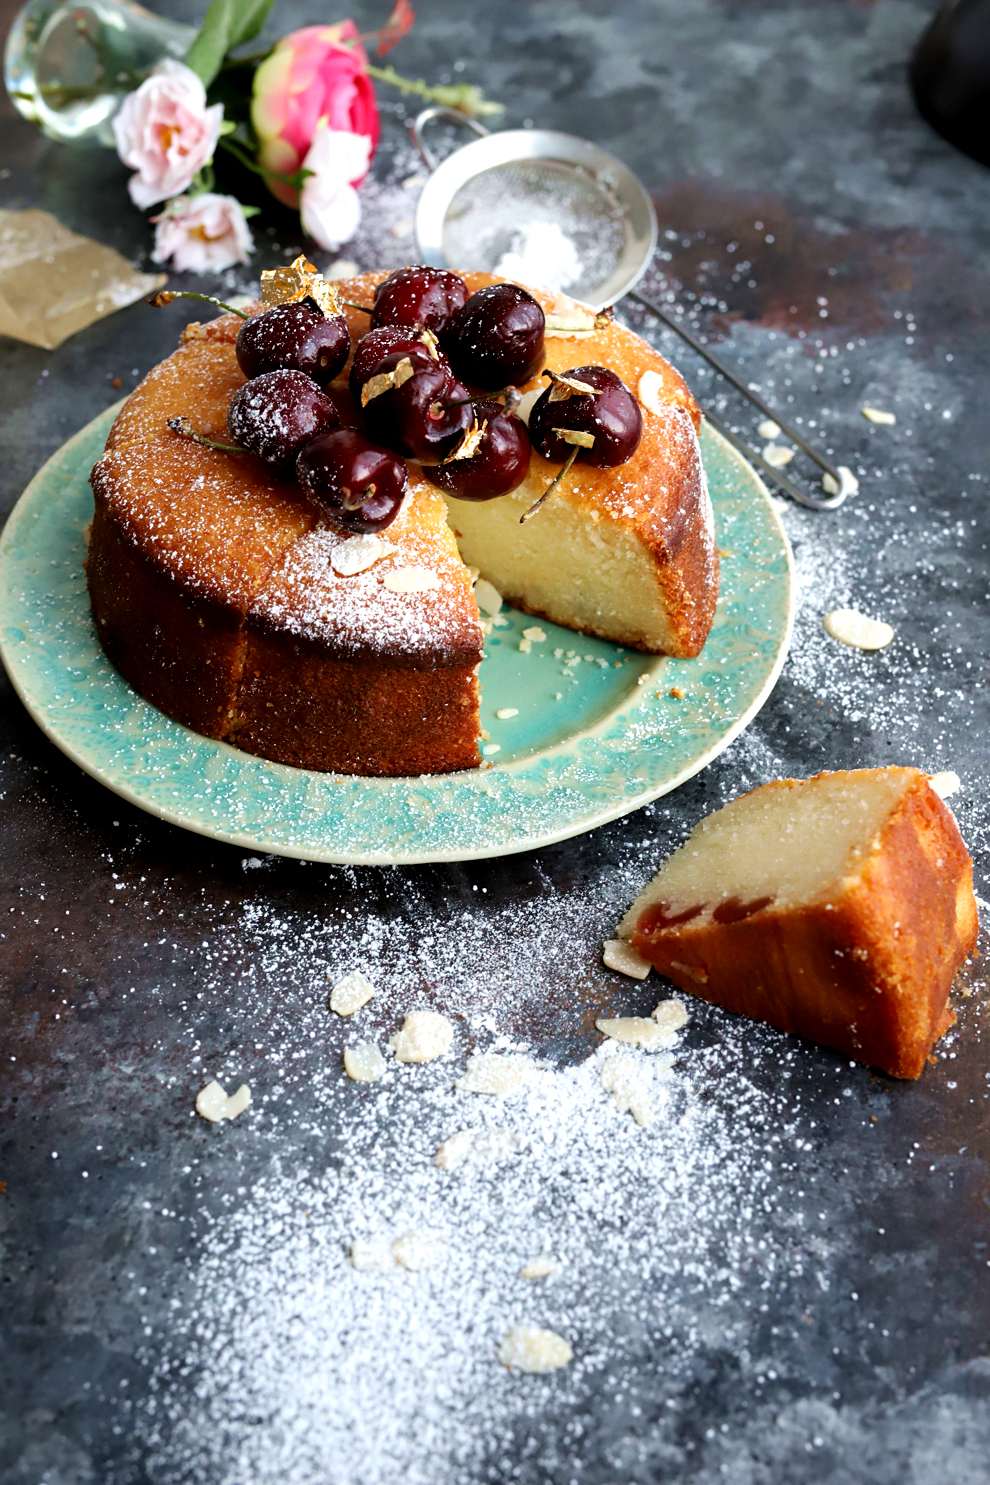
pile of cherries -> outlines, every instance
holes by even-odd
[[[326,315],[312,297],[281,304],[245,321],[236,340],[236,359],[249,380],[233,397],[228,414],[228,434],[238,448],[253,451],[281,474],[291,474],[331,521],[349,534],[381,531],[395,519],[408,485],[407,459],[420,463],[427,478],[442,491],[465,500],[488,500],[511,492],[526,478],[532,446],[546,459],[569,464],[577,457],[600,469],[625,462],[638,446],[643,428],[638,403],[615,374],[600,366],[581,367],[553,379],[531,410],[529,428],[511,411],[520,399],[515,389],[540,373],[545,360],[543,310],[532,295],[514,283],[489,286],[470,296],[464,279],[449,271],[413,265],[394,272],[376,287],[369,331],[357,343],[346,390],[330,386],[347,362],[351,343],[344,315]]]

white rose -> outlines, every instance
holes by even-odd
[[[119,155],[124,164],[137,171],[127,184],[133,202],[143,209],[184,192],[201,169],[213,158],[223,117],[222,104],[207,108],[204,84],[190,68],[172,59],[159,63],[150,76],[133,92],[127,95],[112,123]]]
[[[157,219],[153,260],[162,263],[170,260],[175,270],[200,273],[215,272],[247,260],[255,245],[241,206],[234,197],[204,192],[193,197],[181,196],[169,202],[165,210]]]
[[[354,236],[360,220],[360,204],[352,182],[361,180],[367,171],[372,150],[372,141],[369,136],[328,129],[325,124],[318,126],[302,167],[313,172],[303,183],[300,198],[300,214],[304,230],[324,249],[334,250]]]

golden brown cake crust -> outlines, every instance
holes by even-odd
[[[976,945],[978,925],[972,886],[972,863],[951,813],[919,770],[902,770],[913,775],[861,871],[841,883],[827,901],[782,909],[767,905],[734,922],[664,922],[662,905],[644,910],[629,936],[633,946],[679,987],[724,1008],[827,1045],[900,1078],[918,1078],[935,1043],[954,1018],[946,1003],[953,978]]]
[[[478,612],[440,494],[411,467],[410,494],[398,518],[382,535],[386,554],[364,573],[342,578],[332,570],[332,552],[345,539],[321,520],[293,482],[279,481],[256,457],[223,454],[179,438],[168,427],[169,418],[187,417],[198,432],[225,442],[226,408],[243,379],[233,348],[242,320],[226,314],[208,324],[188,326],[178,350],[150,372],[119,413],[92,479],[96,503],[88,566],[90,594],[101,643],[128,683],[165,712],[197,730],[277,761],[325,770],[387,775],[450,771],[479,764],[477,667],[482,653]],[[682,379],[655,351],[622,327],[606,324],[585,339],[548,339],[548,365],[558,370],[598,360],[613,367],[635,393],[643,370],[656,372],[662,403],[659,413],[644,411],[644,438],[633,460],[616,472],[578,466],[567,500],[634,530],[656,560],[659,583],[672,616],[670,652],[696,655],[708,633],[717,595],[717,562],[695,432],[700,414]],[[438,586],[415,592],[385,586],[406,566],[434,573]],[[379,273],[344,282],[343,297],[370,305]],[[543,488],[556,470],[534,455],[530,481]],[[354,342],[368,330],[367,316],[346,310]],[[550,313],[567,306],[557,295],[536,294]],[[496,280],[484,275],[465,275],[471,291]]]

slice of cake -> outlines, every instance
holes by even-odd
[[[970,859],[952,815],[919,769],[895,768],[824,773],[807,780],[782,780],[755,789],[703,820],[635,901],[617,932],[677,986],[729,1010],[825,1044],[900,1078],[918,1078],[932,1047],[954,1018],[946,1003],[953,978],[976,944],[978,926]]]

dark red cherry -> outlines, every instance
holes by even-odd
[[[451,459],[442,464],[424,469],[424,474],[436,487],[457,498],[470,501],[485,501],[508,493],[522,483],[529,468],[531,445],[526,427],[520,419],[507,413],[500,403],[493,401],[475,404],[475,415],[479,425],[486,424],[476,452],[471,458]]]
[[[391,352],[378,366],[363,388],[362,401],[365,421],[372,436],[408,457],[424,464],[439,463],[457,447],[475,421],[466,389],[453,379],[446,365],[433,360],[425,347],[417,350]],[[364,401],[377,376],[395,375],[395,385]]]
[[[521,385],[539,373],[545,361],[544,339],[545,315],[538,302],[528,291],[514,284],[500,284],[483,288],[471,297],[452,319],[441,337],[442,346],[456,375],[471,385],[493,390],[510,385]]]
[[[296,474],[302,488],[331,522],[349,534],[373,533],[385,529],[396,517],[408,486],[408,472],[404,461],[389,450],[375,445],[355,430],[342,429],[322,435],[310,442],[299,454],[296,461]]]
[[[378,285],[375,291],[372,319],[372,330],[387,326],[426,328],[439,335],[451,318],[468,300],[468,289],[463,279],[450,271],[422,265],[413,265],[396,270]]]
[[[338,426],[338,413],[334,404],[305,373],[294,370],[275,370],[250,380],[235,393],[227,412],[227,430],[233,442],[255,453],[268,463],[282,470],[290,470],[299,451],[315,437]]]
[[[306,374],[322,387],[332,381],[346,363],[350,350],[350,336],[344,315],[326,317],[313,298],[307,297],[302,300],[278,305],[246,321],[238,332],[235,349],[238,362],[247,377],[252,378],[279,369],[297,370]]]
[[[381,361],[393,350],[425,349],[425,344],[420,338],[421,332],[398,326],[388,326],[368,333],[358,341],[349,375],[350,390],[356,399],[360,400],[361,388],[374,372]]]
[[[552,430],[562,428],[592,435],[595,443],[590,447],[579,447],[578,459],[596,468],[610,468],[627,461],[638,447],[642,434],[642,417],[638,402],[615,373],[604,367],[591,365],[575,368],[560,375],[596,388],[596,394],[573,393],[562,382],[554,381],[535,403],[530,413],[529,432],[534,447],[546,460],[564,462],[575,449]],[[559,400],[550,401],[556,391]]]

